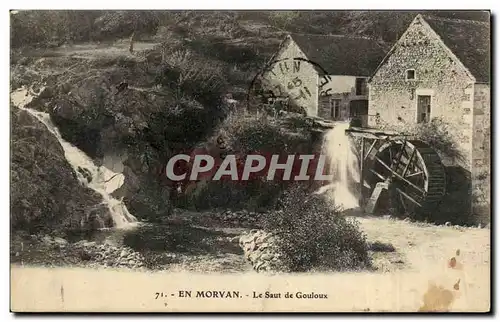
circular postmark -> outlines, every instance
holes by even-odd
[[[298,113],[308,116],[316,116],[318,113],[318,104],[320,100],[332,95],[333,86],[331,77],[327,71],[316,62],[300,57],[286,58],[274,60],[265,65],[263,69],[252,79],[248,89],[246,107],[248,112],[260,112],[271,113],[275,115],[280,114],[282,111]]]

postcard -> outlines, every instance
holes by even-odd
[[[11,46],[10,51],[10,284],[12,312],[347,312],[489,312],[491,308],[491,160],[491,34],[490,11],[323,11],[11,10],[10,15]]]

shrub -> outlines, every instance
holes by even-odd
[[[309,126],[304,122],[300,122],[293,118],[289,118],[280,120],[270,117],[265,117],[251,116],[243,118],[231,118],[221,125],[218,134],[226,138],[228,147],[230,151],[246,154],[258,151],[270,153],[303,153],[310,152],[311,130]]]
[[[13,48],[25,45],[35,45],[45,47],[55,47],[67,42],[74,42],[113,39],[120,37],[128,37],[134,32],[141,35],[155,34],[158,28],[162,13],[154,11],[120,11],[84,10],[24,10],[11,15],[11,40]]]
[[[430,123],[407,124],[396,126],[379,121],[377,126],[382,129],[388,129],[397,131],[410,136],[414,138],[425,142],[438,152],[440,156],[448,158],[455,163],[466,163],[466,157],[460,149],[458,145],[457,134],[452,132],[453,130],[450,124],[441,118],[437,117],[432,119]]]
[[[268,14],[268,16],[269,20],[273,26],[282,30],[286,30],[290,25],[292,25],[295,20],[300,16],[300,12],[288,11],[273,11]]]
[[[228,154],[235,154],[241,157],[255,153],[278,154],[311,153],[312,145],[310,131],[306,124],[294,121],[295,126],[292,130],[288,119],[279,120],[271,118],[260,118],[251,116],[242,118],[228,118],[208,141],[207,146],[217,146],[217,138],[223,138],[226,147],[223,153]],[[223,180],[219,181],[208,181],[198,184],[196,189],[188,195],[177,199],[184,206],[191,206],[197,209],[205,209],[215,207],[228,207],[234,209],[246,208],[251,210],[272,209],[280,195],[288,185],[287,181],[251,180],[247,182],[235,182]]]
[[[412,130],[412,134],[416,136],[420,140],[424,141],[439,152],[458,163],[465,162],[466,158],[457,145],[457,141],[451,133],[450,125],[441,118],[434,118],[428,123],[421,123],[416,125]]]
[[[278,237],[278,247],[282,255],[283,262],[289,271],[307,271],[312,269],[331,270],[351,270],[364,268],[370,265],[368,254],[368,248],[365,237],[359,229],[356,221],[348,219],[330,206],[322,196],[308,194],[306,190],[299,186],[292,186],[279,201],[279,209],[266,218],[264,225],[265,230],[275,233]]]
[[[154,34],[157,30],[159,26],[160,13],[153,11],[138,11],[132,10],[128,11],[107,11],[103,13],[92,22],[96,35],[101,39],[107,39],[117,37],[128,37],[134,32],[138,34]]]
[[[198,183],[196,188],[192,193],[177,200],[177,206],[199,210],[218,208],[229,208],[235,210],[245,209],[252,211],[260,211],[274,208],[276,201],[284,189],[284,185],[279,182],[273,181],[260,181],[236,182],[220,180],[222,181],[203,181]]]
[[[226,66],[222,63],[216,60],[208,59],[195,53],[188,49],[182,48],[178,49],[174,47],[173,49],[165,50],[164,54],[163,63],[158,69],[155,82],[163,86],[172,88],[179,97],[189,96],[197,100],[203,104],[214,108],[220,104],[222,95],[226,93],[227,85],[226,77],[224,73]]]

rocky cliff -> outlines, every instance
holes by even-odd
[[[11,178],[11,224],[13,230],[24,230],[31,233],[39,233],[45,231],[63,235],[68,231],[79,230],[90,230],[112,225],[112,220],[105,208],[99,208],[101,197],[93,191],[82,186],[79,182],[75,173],[65,158],[63,149],[53,134],[49,132],[45,126],[27,112],[11,107]]]

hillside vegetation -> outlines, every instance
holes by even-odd
[[[229,38],[246,38],[258,34],[264,39],[269,31],[293,32],[319,34],[336,34],[359,35],[379,38],[392,43],[399,37],[416,14],[421,13],[449,18],[488,21],[490,16],[484,12],[454,11],[91,11],[54,11],[23,11],[11,16],[11,38],[12,46],[36,45],[41,46],[60,44],[68,42],[81,42],[98,41],[128,37],[135,31],[137,35],[146,37],[155,35],[165,27],[179,35],[189,37],[196,35]]]

